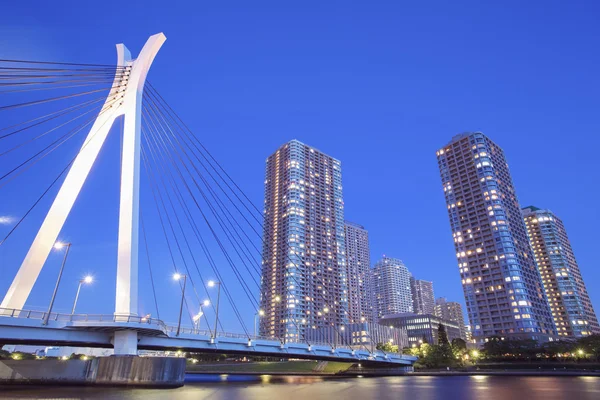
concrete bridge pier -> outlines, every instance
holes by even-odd
[[[86,361],[80,360],[0,360],[0,385],[6,384],[65,385],[111,386],[120,386],[154,388],[173,388],[183,386],[184,382],[186,362],[185,358],[163,357],[112,356],[98,358]]]

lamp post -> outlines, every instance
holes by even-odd
[[[202,308],[210,305],[210,301],[208,300],[204,300],[200,305],[200,310],[198,314],[193,317],[193,323],[194,321],[196,331],[199,331],[201,317],[204,315],[204,308]]]
[[[76,294],[72,310],[71,314],[73,315],[75,312],[76,306],[80,292],[81,287],[83,283],[88,284],[92,283],[93,281],[93,277],[91,276],[87,276],[83,279],[79,280],[78,288]]]
[[[221,282],[217,281],[212,281],[212,280],[208,282],[208,287],[214,287],[216,284],[218,287],[217,299],[216,306],[215,329],[214,335],[213,338],[216,339],[217,333],[218,324],[219,310],[220,292],[221,286]]]
[[[56,242],[54,246],[55,249],[60,250],[66,247],[65,254],[61,266],[52,297],[50,303],[48,310],[46,314],[42,323],[43,325],[47,325],[53,306],[58,289],[63,272],[71,245],[71,243],[66,243]]]
[[[254,319],[254,335],[256,338],[257,334],[257,320],[259,316],[261,317],[265,315],[264,309],[263,311],[262,309],[255,314]]]
[[[176,273],[172,276],[174,280],[178,281],[183,278],[182,296],[181,299],[180,309],[178,321],[178,325],[176,333],[176,336],[179,336],[180,332],[183,307],[184,302],[185,290],[187,280],[187,276],[182,274]]]

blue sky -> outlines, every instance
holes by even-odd
[[[107,63],[115,62],[114,44],[124,42],[136,55],[149,35],[162,31],[168,38],[149,73],[149,79],[258,206],[262,203],[265,158],[284,142],[296,138],[342,160],[346,219],[362,224],[370,231],[373,263],[383,254],[401,258],[417,278],[433,280],[436,295],[464,302],[434,151],[462,131],[481,130],[505,149],[521,205],[551,209],[564,220],[595,308],[600,310],[600,291],[596,288],[600,273],[597,254],[599,216],[597,204],[600,169],[595,163],[600,146],[598,113],[600,109],[599,4],[593,1],[419,2],[378,1],[278,2],[255,1],[185,2],[146,1],[89,3],[74,1],[36,2],[23,1],[5,4],[0,19],[0,57],[8,58]],[[113,134],[61,235],[75,242],[69,265],[80,275],[89,270],[99,277],[98,283],[81,294],[81,311],[110,313],[113,300],[115,237],[117,219],[119,139]],[[44,210],[38,211],[9,246],[0,250],[0,293],[5,293]],[[29,301],[32,306],[47,304],[61,254],[52,254]],[[166,276],[160,290],[166,321],[177,318],[176,286]],[[0,194],[0,214],[19,216],[25,211],[13,192]],[[68,310],[77,282],[65,282],[56,307]],[[142,307],[151,308],[147,278],[142,278]],[[32,174],[29,185],[19,187],[31,202],[35,197],[28,187],[43,180]],[[0,225],[0,234],[9,229]]]

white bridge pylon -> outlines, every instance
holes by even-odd
[[[32,244],[22,264],[2,302],[0,308],[23,309],[28,297],[55,242],[81,190],[115,120],[120,116],[124,117],[120,196],[115,315],[136,315],[138,306],[138,262],[139,206],[141,118],[142,95],[148,71],[157,53],[166,39],[162,32],[149,37],[137,59],[132,59],[129,50],[122,44],[117,44],[117,70],[113,84],[102,109],[90,130]],[[115,333],[114,343],[116,354],[137,354],[137,333],[133,331],[120,331]]]

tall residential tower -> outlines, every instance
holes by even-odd
[[[531,247],[507,163],[502,149],[481,132],[459,134],[437,152],[437,157],[467,308],[474,339],[480,344],[486,337],[529,338],[544,341],[556,335],[555,328]]]
[[[559,336],[576,337],[581,337],[593,334],[600,334],[600,327],[568,238],[563,222],[553,213],[549,210],[544,210],[531,206],[523,209],[523,214],[530,240],[552,314]]]
[[[372,299],[370,279],[370,261],[369,240],[368,231],[362,226],[346,221],[345,226],[345,232],[348,272],[347,271],[348,287],[348,294],[349,318],[351,323],[366,322],[373,322],[373,314]]]
[[[433,288],[433,282],[429,281],[415,279],[413,276],[410,281],[413,306],[413,312],[417,314],[434,314],[435,300]]]
[[[438,298],[435,302],[435,308],[434,315],[439,318],[444,319],[442,320],[452,321],[459,325],[460,333],[461,338],[466,341],[467,339],[467,335],[465,322],[462,308],[460,304],[456,302],[449,302],[444,298]]]
[[[344,209],[341,178],[341,166],[339,161],[294,139],[281,147],[267,159],[266,165],[264,226],[261,289],[261,307],[264,312],[260,325],[260,334],[289,339],[304,339],[306,330],[326,326],[341,326],[348,322],[348,304],[344,226]]]
[[[385,315],[403,313],[413,313],[413,308],[410,281],[411,275],[407,268],[401,260],[384,256],[383,258],[376,263],[372,272],[372,281],[375,312],[375,318],[380,318]]]

